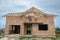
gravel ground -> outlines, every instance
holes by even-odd
[[[9,40],[5,37],[3,38],[0,39],[1,40]]]

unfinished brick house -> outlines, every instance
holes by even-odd
[[[10,13],[5,15],[6,17],[6,24],[5,31],[5,35],[15,34],[26,35],[40,35],[43,36],[41,35],[48,36],[55,36],[55,32],[54,23],[54,19],[55,15],[50,14],[46,14],[43,12],[34,7],[31,8],[24,12],[16,13]]]

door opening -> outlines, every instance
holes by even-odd
[[[25,34],[27,35],[31,35],[32,28],[32,24],[25,24]]]
[[[9,33],[12,34],[20,34],[20,25],[10,25],[10,28]]]

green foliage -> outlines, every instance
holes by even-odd
[[[27,30],[30,31],[31,31],[31,27],[27,27]]]
[[[55,27],[56,34],[56,38],[51,38],[54,40],[60,40],[60,28],[58,26],[56,29]]]
[[[4,32],[2,28],[0,31],[0,38],[4,37]]]
[[[56,32],[56,34],[60,34],[60,28],[56,27],[58,28],[55,28]]]
[[[4,32],[2,28],[0,31],[0,37],[3,33],[4,35]]]

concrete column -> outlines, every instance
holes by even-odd
[[[20,34],[23,35],[24,35],[24,27],[23,23],[20,27]]]
[[[7,25],[5,29],[5,35],[9,35],[9,26]]]

